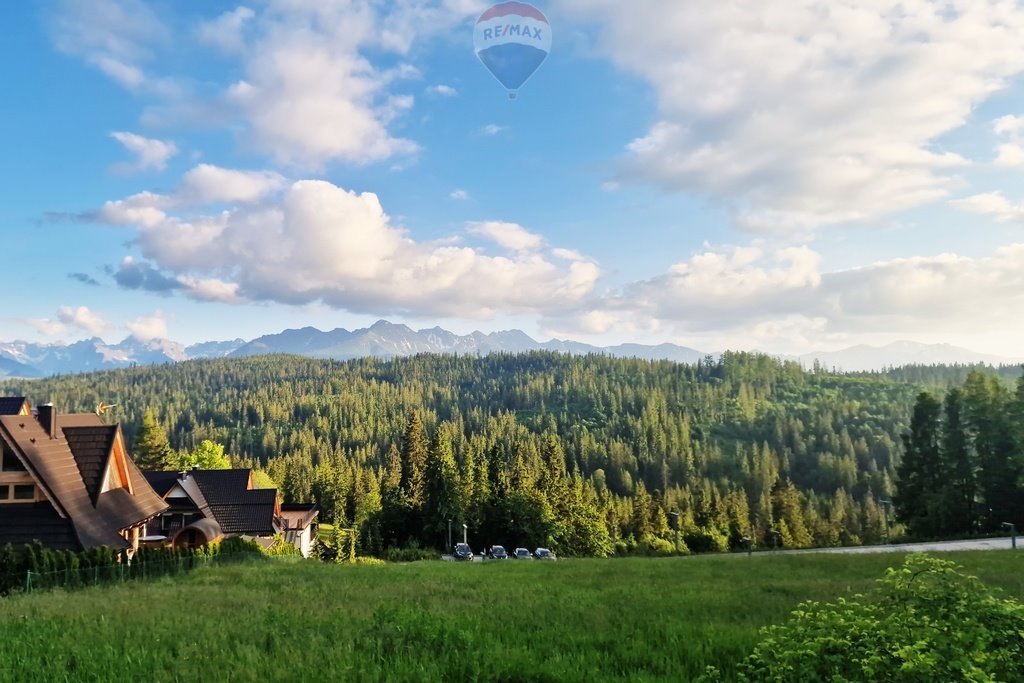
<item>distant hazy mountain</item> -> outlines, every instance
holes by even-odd
[[[185,352],[189,359],[200,358],[208,358],[227,357],[243,346],[247,343],[244,339],[238,338],[234,340],[218,342],[206,342],[194,344],[185,348]]]
[[[326,332],[310,327],[263,336],[248,342],[242,339],[194,344],[187,347],[169,340],[140,341],[132,336],[113,346],[96,337],[69,344],[0,343],[0,377],[33,377],[148,364],[166,363],[199,358],[240,357],[280,353],[341,360],[364,357],[395,357],[426,353],[472,354],[511,353],[544,350],[581,355],[593,353],[624,357],[692,363],[712,354],[672,344],[652,346],[630,344],[608,347],[599,347],[569,340],[536,341],[520,330],[459,335],[438,327],[416,331],[407,326],[380,321],[370,327],[351,331],[341,328]],[[847,371],[862,371],[909,364],[989,363],[994,365],[1012,363],[1012,359],[997,357],[947,345],[928,345],[909,342],[898,342],[884,347],[857,346],[845,350],[801,355],[798,360],[808,367],[816,360],[826,368]]]
[[[135,364],[154,364],[186,360],[189,356],[181,344],[168,340],[141,341],[132,336],[117,344],[111,345],[96,337],[68,344],[37,344],[19,341],[8,343],[0,343],[0,363],[16,363],[19,367],[5,374],[11,376],[30,377],[46,375],[74,373],[103,369],[125,367]]]
[[[906,365],[968,364],[984,363],[993,365],[1010,364],[1021,360],[980,353],[947,344],[924,344],[906,341],[900,341],[880,347],[860,345],[838,351],[828,352],[817,352],[800,356],[799,360],[806,366],[811,366],[816,359],[824,368],[850,372],[867,371]]]

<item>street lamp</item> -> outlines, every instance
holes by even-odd
[[[885,528],[885,535],[887,544],[891,542],[890,537],[889,514],[889,509],[893,504],[893,500],[881,499],[878,502],[883,505],[883,509]]]
[[[468,527],[467,524],[463,523],[462,525],[464,533],[464,539],[463,543],[468,544],[467,535],[468,531]]]
[[[453,547],[452,542],[452,521],[450,518],[448,521],[448,550],[451,551]]]
[[[671,512],[669,515],[669,521],[670,527],[675,531],[675,550],[678,555],[679,551],[679,512]]]
[[[1015,523],[1005,522],[1001,524],[1001,527],[1010,531],[1011,535],[1011,539],[1012,549],[1016,550],[1017,544],[1016,542],[1017,530]]]

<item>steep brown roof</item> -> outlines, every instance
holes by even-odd
[[[104,475],[111,457],[118,427],[113,425],[95,427],[63,427],[63,434],[69,446],[91,499],[96,503]]]
[[[58,513],[71,522],[79,544],[85,548],[107,546],[116,549],[125,549],[129,544],[118,534],[123,528],[143,522],[166,508],[166,504],[153,492],[130,459],[126,458],[128,472],[134,494],[126,490],[113,496],[99,495],[95,503],[67,439],[62,434],[53,440],[34,418],[27,416],[0,416],[0,436],[6,436],[26,459],[29,469]],[[90,416],[95,419],[59,420],[58,424],[63,427],[73,424],[97,427],[97,416]]]
[[[21,413],[27,402],[26,397],[0,397],[0,415],[17,415]]]
[[[105,424],[100,416],[92,413],[83,413],[81,414],[58,414],[57,419],[57,423],[59,428],[80,427],[94,427],[105,426]]]
[[[195,482],[209,506],[210,511],[219,523],[225,534],[242,534],[260,536],[267,536],[277,533],[275,522],[277,507],[276,489],[249,489],[251,478],[251,471],[246,469],[235,470],[200,470],[188,472],[186,480]]]

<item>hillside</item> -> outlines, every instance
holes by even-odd
[[[199,361],[0,385],[0,393],[27,394],[36,404],[52,400],[63,410],[90,410],[101,402],[115,403],[131,444],[145,411],[151,409],[176,448],[192,448],[204,438],[224,444],[237,463],[265,468],[288,502],[316,501],[324,520],[359,527],[363,552],[377,553],[409,543],[436,548],[446,544],[448,520],[466,522],[484,542],[537,546],[551,544],[564,554],[590,555],[672,552],[676,540],[669,527],[669,513],[680,513],[681,540],[693,551],[735,549],[747,535],[760,544],[795,546],[877,543],[897,532],[886,528],[894,520],[879,501],[891,499],[911,408],[920,386],[877,376],[860,377],[805,371],[798,364],[750,354],[730,354],[695,365],[537,352],[517,355],[431,356],[339,362],[279,356]],[[962,370],[935,368],[927,375],[934,381]]]

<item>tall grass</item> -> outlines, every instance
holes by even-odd
[[[0,603],[0,680],[293,681],[598,681],[603,680],[676,681],[693,679],[712,663],[728,675],[757,642],[760,626],[781,622],[802,599],[827,599],[868,589],[887,567],[902,563],[902,555],[799,556],[600,560],[472,564],[422,563],[376,567],[322,565],[310,562],[279,562],[201,569],[192,574],[143,583],[15,597]],[[1017,597],[1024,597],[1024,553],[993,552],[950,555],[975,575]]]

